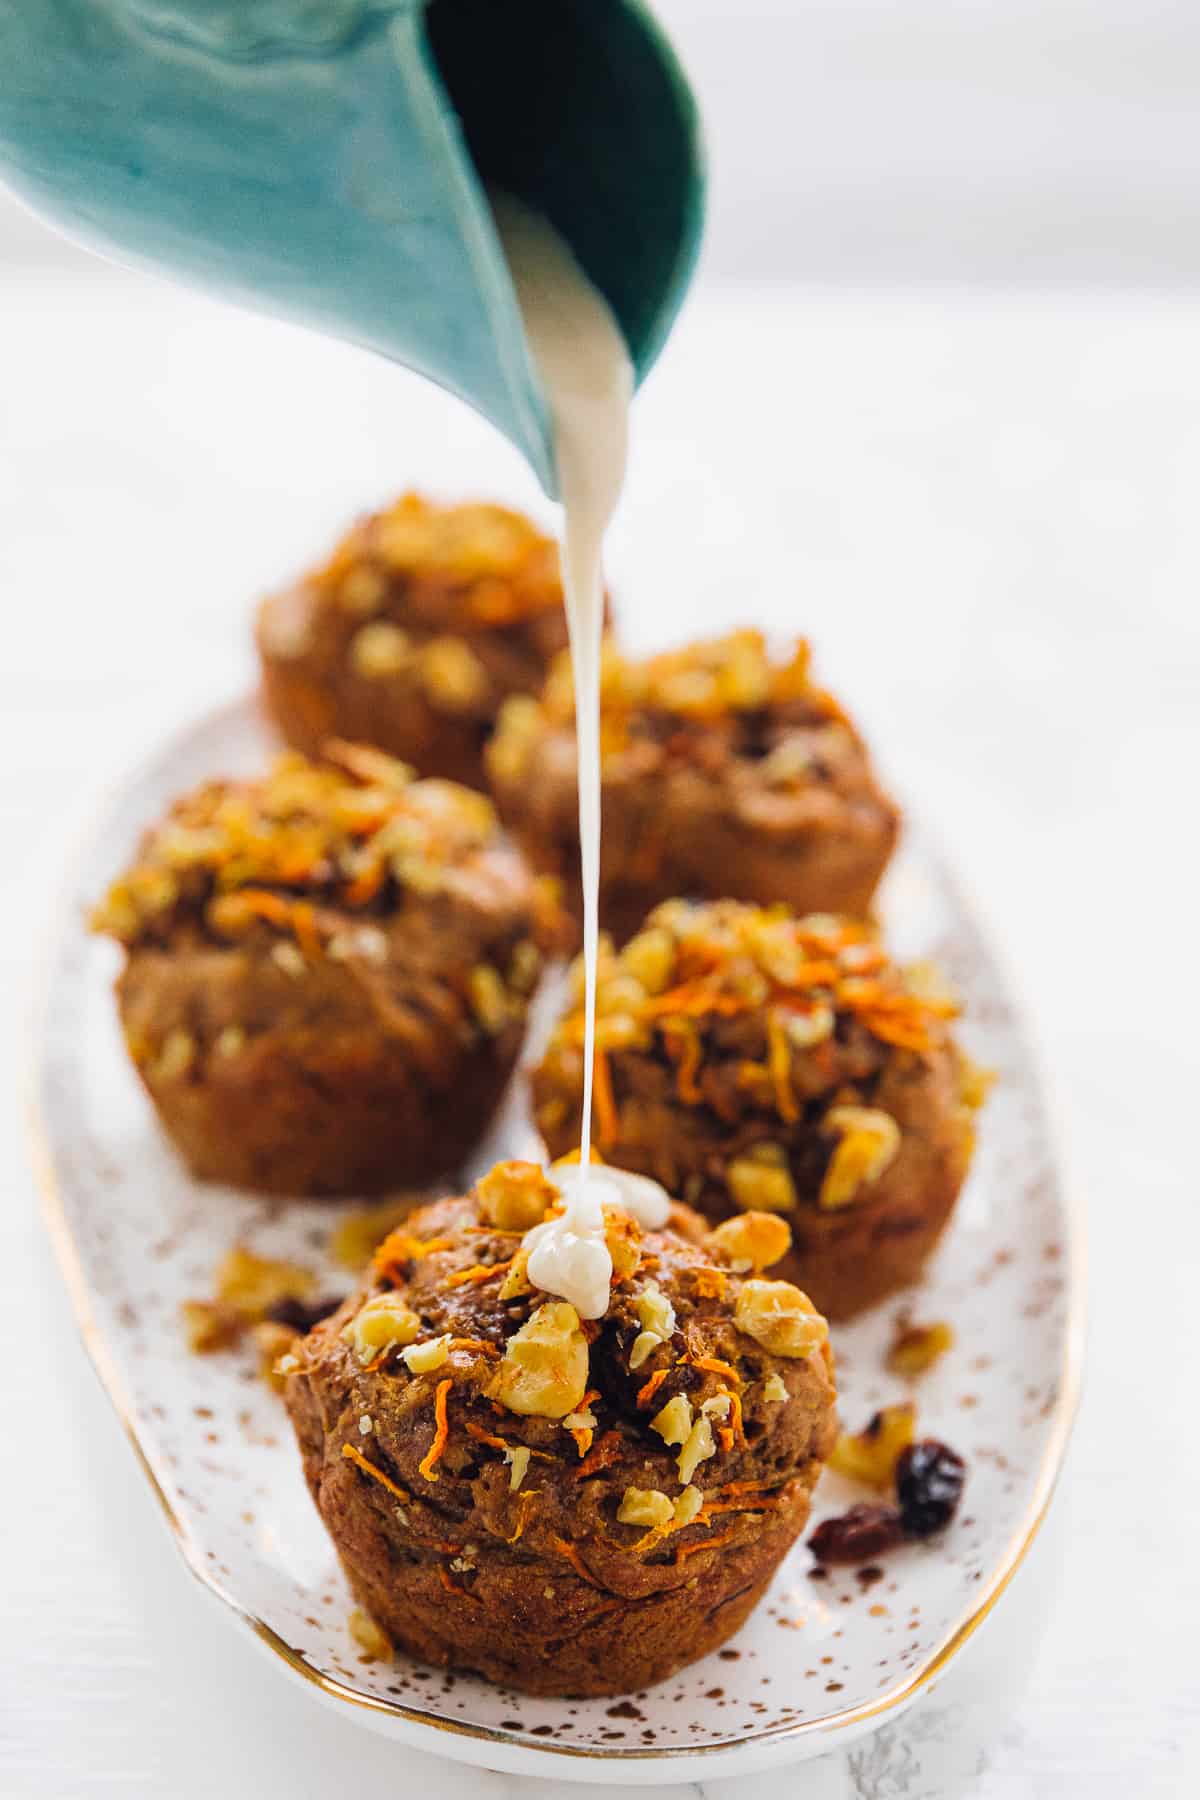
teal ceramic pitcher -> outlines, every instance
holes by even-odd
[[[675,316],[694,263],[703,208],[696,108],[674,55],[640,0],[0,0],[0,176],[36,210],[90,246],[358,342],[420,371],[475,406],[525,453],[550,494],[557,490],[547,417],[486,199],[487,187],[505,188],[550,219],[617,314],[640,378],[651,364]]]

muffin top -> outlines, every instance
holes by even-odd
[[[563,1213],[562,1171],[513,1161],[495,1167],[468,1196],[427,1205],[378,1246],[365,1285],[285,1359],[289,1380],[319,1384],[329,1456],[347,1459],[399,1501],[412,1525],[459,1539],[488,1535],[535,1552],[587,1541],[600,1556],[652,1552],[670,1537],[672,1565],[692,1541],[712,1544],[729,1514],[760,1515],[772,1507],[772,1495],[800,1476],[810,1482],[833,1439],[832,1363],[826,1324],[799,1289],[762,1273],[789,1248],[790,1234],[782,1220],[751,1214],[709,1231],[691,1210],[675,1204],[663,1229],[644,1231],[620,1204],[605,1205],[605,1233],[612,1260],[611,1287],[603,1316],[585,1321],[570,1303],[530,1284],[526,1234]]]
[[[546,658],[561,648],[566,636],[557,546],[521,514],[493,504],[438,505],[409,492],[391,506],[356,523],[324,565],[292,586],[268,596],[259,611],[258,634],[263,652],[277,660],[346,658],[354,673],[369,680],[402,677],[441,709],[474,717],[487,717],[502,693],[536,684]]]
[[[409,491],[387,508],[356,523],[313,580],[358,619],[386,612],[400,589],[416,615],[428,611],[428,622],[465,629],[500,626],[563,605],[557,546],[524,515],[496,504],[477,502],[441,506]]]
[[[851,779],[850,761],[862,761],[860,741],[835,698],[812,681],[808,644],[798,640],[784,659],[773,658],[761,631],[745,630],[638,661],[624,657],[610,638],[604,644],[601,681],[601,742],[606,776],[640,775],[685,764],[715,778],[733,763],[752,764],[755,784],[785,794],[805,784]],[[540,701],[517,695],[506,702],[487,759],[499,781],[520,779],[530,765],[537,744],[548,735],[569,736],[574,718],[574,693],[569,656],[556,658]]]
[[[638,1135],[640,1114],[666,1105],[722,1142],[721,1174],[739,1205],[787,1212],[802,1198],[834,1210],[882,1172],[899,1148],[900,1132],[881,1079],[890,1065],[951,1057],[964,1068],[963,1102],[970,1105],[965,1063],[952,1044],[947,1024],[959,1010],[955,999],[928,964],[904,970],[888,958],[870,925],[820,914],[796,919],[785,907],[760,908],[732,901],[701,903],[674,900],[657,907],[620,953],[603,944],[598,985],[596,1123],[599,1148],[615,1152],[627,1133]],[[581,1085],[583,1016],[575,970],[576,1003],[557,1024],[535,1083],[539,1125],[553,1139]],[[811,1123],[812,1169],[798,1167],[778,1146]]]
[[[445,916],[455,911],[532,921],[544,936],[556,929],[555,904],[546,883],[535,880],[501,833],[494,809],[484,795],[442,780],[416,780],[407,766],[371,748],[332,740],[319,762],[285,752],[259,780],[208,782],[175,802],[164,820],[147,832],[134,864],[112,886],[92,916],[92,927],[132,948],[242,942],[260,937],[279,940],[303,957],[368,953],[371,932],[382,942],[379,925],[437,904]]]

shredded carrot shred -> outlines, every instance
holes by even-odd
[[[467,1421],[465,1427],[468,1435],[475,1439],[492,1447],[505,1451],[509,1448],[508,1442],[502,1437],[494,1433],[490,1433],[473,1421]]]
[[[476,1597],[465,1588],[455,1583],[444,1566],[439,1564],[438,1569],[439,1580],[447,1592],[457,1597],[470,1599],[474,1601]]]
[[[438,1383],[435,1396],[435,1434],[429,1451],[418,1465],[419,1471],[426,1480],[434,1482],[439,1479],[435,1466],[444,1452],[448,1438],[447,1396],[453,1385],[452,1379],[448,1378]]]
[[[355,1446],[346,1442],[342,1447],[342,1456],[352,1461],[367,1475],[378,1482],[402,1502],[408,1502],[411,1498],[410,1494],[396,1483],[372,1462]]]
[[[346,904],[352,907],[365,906],[378,894],[384,883],[384,866],[382,861],[372,860],[363,866],[345,890],[344,897]]]
[[[722,1426],[717,1433],[722,1452],[728,1454],[734,1447],[735,1439],[733,1430],[727,1426]]]
[[[623,1439],[618,1431],[609,1431],[604,1433],[577,1468],[574,1475],[577,1480],[582,1480],[600,1471],[619,1459],[623,1452]]]
[[[740,1387],[741,1378],[737,1370],[726,1361],[715,1357],[690,1355],[680,1359],[697,1368],[720,1374],[730,1379]]]
[[[492,1447],[507,1452],[511,1447],[509,1441],[498,1434],[490,1433],[473,1421],[467,1421],[465,1429],[471,1437]],[[531,1458],[552,1462],[556,1459],[549,1453],[538,1449],[526,1446],[530,1450]]]
[[[594,1052],[593,1067],[593,1089],[598,1139],[601,1145],[607,1147],[616,1143],[619,1133],[619,1121],[614,1098],[609,1060],[606,1051],[597,1045]]]
[[[238,901],[247,911],[281,927],[290,927],[293,919],[293,905],[289,900],[269,890],[249,887],[239,891],[237,895]]]
[[[744,1448],[746,1444],[746,1440],[743,1425],[743,1410],[740,1396],[735,1392],[730,1392],[730,1421],[737,1443]]]
[[[837,988],[842,976],[837,964],[830,960],[823,961],[815,959],[806,962],[800,971],[797,985],[806,989],[817,987]],[[772,985],[778,997],[783,997],[793,990],[776,983]]]
[[[695,1080],[702,1062],[702,1045],[693,1025],[686,1028],[665,1033],[669,1050],[675,1055],[677,1047],[679,1060],[676,1081],[678,1095],[687,1104],[699,1104],[703,1097]]]
[[[291,908],[291,925],[298,944],[302,952],[311,960],[317,960],[322,954],[322,942],[316,926],[314,908],[310,902],[296,901]]]
[[[669,1374],[668,1369],[659,1369],[653,1373],[639,1391],[636,1398],[636,1405],[640,1408],[647,1407]]]
[[[698,1520],[724,1513],[752,1513],[770,1510],[778,1506],[779,1501],[766,1496],[751,1497],[727,1502],[706,1502],[701,1512],[697,1516]]]
[[[552,1536],[550,1542],[557,1553],[570,1563],[580,1578],[593,1587],[601,1588],[602,1584],[593,1577],[584,1564],[576,1547],[559,1536]]]
[[[498,1358],[502,1354],[497,1346],[487,1341],[469,1337],[452,1337],[449,1346],[451,1350],[460,1349],[473,1351]]]
[[[699,1551],[714,1549],[729,1542],[736,1536],[736,1532],[730,1531],[692,1544],[677,1546],[675,1553],[675,1560],[677,1564],[682,1562],[691,1555]]]
[[[734,1481],[723,1484],[718,1491],[724,1494],[741,1494],[752,1493],[771,1489],[782,1485],[776,1480],[755,1480],[751,1481]]]
[[[642,1017],[655,1017],[664,1015],[699,1016],[710,1013],[732,1015],[747,1009],[747,1003],[737,995],[708,992],[702,987],[700,979],[683,984],[644,1003],[639,1010]]]
[[[517,1542],[523,1534],[533,1509],[533,1503],[543,1491],[538,1489],[523,1490],[519,1497],[516,1527],[512,1535],[507,1537],[505,1541],[510,1544]]]
[[[586,1458],[591,1446],[594,1434],[593,1428],[588,1427],[572,1429],[571,1433],[576,1445],[579,1457],[582,1459]]]
[[[478,1264],[466,1269],[455,1272],[446,1277],[446,1285],[457,1286],[472,1283],[482,1283],[500,1277],[511,1267],[513,1257],[490,1265]]]
[[[452,1247],[452,1240],[446,1238],[418,1239],[401,1226],[387,1235],[377,1247],[372,1258],[372,1268],[375,1274],[401,1270],[407,1263],[418,1260],[435,1252]]]
[[[787,1036],[779,1019],[772,1014],[768,1014],[767,1025],[768,1047],[768,1064],[773,1086],[777,1112],[786,1123],[793,1123],[799,1116],[799,1110],[791,1084],[791,1055]]]
[[[696,1298],[723,1298],[726,1290],[727,1278],[726,1272],[715,1268],[704,1267],[693,1270]]]

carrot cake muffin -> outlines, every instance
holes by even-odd
[[[522,1044],[527,1006],[556,913],[545,887],[501,833],[491,804],[482,794],[439,780],[415,781],[405,767],[373,749],[330,742],[320,763],[287,752],[257,781],[211,781],[179,800],[144,839],[135,864],[113,885],[91,922],[127,949],[116,993],[128,1051],[168,1133],[196,1176],[269,1192],[313,1195],[377,1191],[424,1180],[455,1166],[479,1139],[502,1094]]]
[[[634,930],[651,905],[677,895],[784,902],[796,909],[864,914],[897,838],[898,812],[879,785],[862,741],[835,699],[812,680],[807,646],[799,642],[785,661],[773,660],[760,632],[749,630],[635,663],[622,657],[611,641],[604,650],[601,707],[603,836],[601,848],[601,920],[619,942]],[[507,701],[485,759],[498,806],[536,867],[563,877],[575,916],[580,909],[573,687],[568,659],[558,661],[539,701],[522,695]]]
[[[764,1272],[788,1247],[785,1221],[749,1212],[715,1233],[652,1185],[600,1167],[590,1170],[588,1186],[609,1264],[591,1304],[573,1303],[535,1285],[536,1244],[564,1213],[564,1196],[581,1171],[509,1162],[494,1168],[469,1195],[424,1207],[378,1248],[364,1286],[284,1357],[285,1392],[315,1503],[335,1543],[356,1597],[394,1644],[433,1663],[462,1667],[535,1694],[618,1694],[659,1680],[725,1641],[752,1609],[808,1517],[810,1492],[836,1437],[833,1372],[826,1325],[801,1290]]]
[[[904,971],[893,963],[869,927],[822,914],[796,919],[785,908],[760,909],[735,902],[693,903],[676,900],[660,905],[619,954],[603,948],[599,985],[594,1123],[597,1144],[607,1161],[652,1177],[717,1223],[749,1208],[777,1215],[791,1227],[792,1251],[782,1267],[830,1318],[846,1318],[915,1279],[948,1220],[971,1159],[974,1114],[986,1082],[954,1042],[948,1024],[957,1007],[929,968]],[[578,1142],[582,1083],[582,1012],[578,1001],[558,1025],[534,1078],[535,1116],[553,1154]]]
[[[288,742],[310,753],[329,735],[370,743],[410,762],[419,772],[484,786],[481,755],[501,704],[509,695],[539,691],[551,659],[567,642],[557,546],[521,514],[488,504],[437,505],[409,492],[389,508],[357,523],[324,565],[262,603],[256,626],[266,704]]]

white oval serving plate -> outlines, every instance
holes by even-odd
[[[671,1782],[763,1768],[829,1750],[899,1714],[963,1646],[1010,1579],[1044,1514],[1062,1458],[1077,1394],[1081,1331],[1081,1250],[1055,1170],[1036,1072],[1002,982],[969,914],[934,858],[910,841],[889,877],[882,905],[891,940],[904,956],[936,956],[967,1000],[962,1033],[971,1053],[1000,1074],[982,1121],[979,1155],[944,1245],[920,1288],[836,1334],[843,1420],[857,1428],[878,1404],[916,1394],[920,1434],[945,1438],[969,1460],[969,1480],[960,1517],[940,1540],[892,1554],[875,1580],[840,1570],[814,1578],[811,1554],[798,1544],[751,1621],[730,1645],[656,1688],[621,1700],[537,1700],[399,1659],[391,1665],[364,1662],[347,1632],[348,1590],[307,1493],[282,1406],[257,1378],[250,1353],[196,1357],[184,1348],[180,1302],[210,1293],[214,1266],[235,1240],[320,1270],[328,1292],[345,1291],[349,1276],[326,1260],[327,1237],[344,1209],[330,1203],[274,1203],[193,1182],[169,1151],[125,1056],[110,989],[118,954],[86,933],[85,912],[175,794],[208,776],[258,768],[272,746],[249,700],[206,716],[167,746],[117,795],[70,883],[49,956],[34,1100],[34,1146],[50,1229],[89,1351],[160,1500],[189,1568],[296,1678],[371,1726],[425,1749],[496,1769],[583,1781]],[[955,1349],[913,1389],[884,1373],[883,1355],[902,1304],[920,1319],[949,1319],[958,1335]],[[478,1164],[501,1154],[538,1154],[517,1086]],[[865,1496],[830,1474],[819,1487],[815,1519]]]

